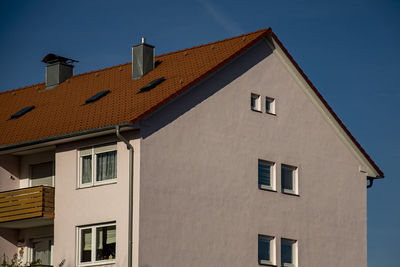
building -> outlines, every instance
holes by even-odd
[[[132,48],[132,62],[88,73],[73,75],[73,60],[51,54],[42,59],[46,64],[46,82],[0,93],[0,249],[10,257],[23,247],[25,261],[40,259],[42,264],[56,266],[132,266],[148,267],[169,266],[254,266],[265,265],[288,266],[367,266],[367,184],[385,176],[339,119],[289,54],[273,31],[269,28],[228,39],[154,57],[154,47],[143,42]]]

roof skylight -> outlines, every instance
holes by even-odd
[[[108,93],[112,92],[109,90],[104,90],[106,91],[102,91],[94,95],[93,96],[86,100],[84,105],[92,103],[97,101],[108,94]]]
[[[162,77],[157,79],[156,79],[152,81],[143,87],[142,87],[138,93],[142,93],[147,92],[151,90],[166,80],[164,77]]]
[[[16,114],[10,115],[12,116],[8,119],[11,120],[16,119],[22,116],[35,108],[35,106],[31,105],[33,106],[29,106],[22,109],[15,113]]]

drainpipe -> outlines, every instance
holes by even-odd
[[[374,179],[373,177],[367,177],[367,178],[369,182],[368,186],[367,184],[367,189],[372,187]]]
[[[126,138],[123,137],[120,133],[120,126],[116,125],[116,135],[118,139],[125,143],[129,152],[129,213],[128,234],[128,267],[132,267],[132,246],[133,242],[132,239],[133,225],[132,227],[133,221],[133,210],[132,212],[133,206],[133,147]]]

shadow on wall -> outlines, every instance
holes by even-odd
[[[3,244],[3,242],[7,242],[13,245],[12,246],[12,247],[17,246],[18,240],[18,230],[10,229],[0,228],[0,251],[1,255],[0,256],[3,256],[4,253],[9,254],[5,251],[3,250],[7,249],[5,247],[6,245]],[[14,250],[12,254],[10,254],[12,256],[15,252]]]
[[[150,136],[202,102],[232,82],[271,54],[272,50],[263,43],[261,45],[257,45],[246,52],[226,65],[221,69],[182,94],[147,117],[140,121],[140,126],[142,138],[144,139]],[[206,82],[208,86],[201,86]],[[173,103],[173,105],[168,104]]]
[[[2,179],[7,178],[10,180],[8,181],[0,181],[0,191],[4,191],[3,185],[7,184],[7,183],[11,184],[18,183],[19,186],[19,181],[20,171],[19,173],[20,165],[20,161],[19,157],[10,155],[0,155],[0,176]],[[4,171],[10,173],[8,174],[2,173],[4,172]],[[8,177],[3,177],[2,177],[3,175]]]

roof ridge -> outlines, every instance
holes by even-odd
[[[155,58],[163,57],[169,55],[182,52],[185,51],[195,49],[206,46],[227,41],[234,39],[240,38],[246,36],[260,32],[264,32],[269,30],[271,29],[269,26],[268,28],[262,29],[248,33],[243,34],[238,36],[235,36],[228,38],[212,42],[199,45],[170,52],[155,56]],[[107,70],[131,64],[131,62],[126,62],[128,63],[124,63],[113,66],[108,67],[101,69],[91,71],[82,73],[75,75],[68,79],[71,79],[75,77],[79,77],[85,75]]]
[[[173,54],[178,53],[189,50],[195,49],[206,46],[213,45],[219,43],[226,42],[224,41],[229,41],[233,39],[242,38],[242,37],[261,32],[265,32],[271,30],[271,28],[269,27],[267,28],[266,28],[255,31],[248,33],[243,34],[241,35],[235,36],[220,40],[209,43],[207,43],[195,46],[188,48],[181,49],[176,51],[174,51],[159,55],[156,57],[159,57]]]
[[[155,58],[163,57],[169,55],[195,49],[202,47],[224,42],[234,39],[240,38],[257,33],[265,32],[271,30],[270,26],[269,28],[266,28],[236,36],[220,40],[191,47],[182,49],[175,51],[173,51],[159,55],[158,54]],[[120,67],[131,64],[131,62],[128,62],[124,63],[112,66],[86,72],[74,75],[68,79],[66,80],[76,79],[74,78],[80,77],[85,75],[89,75],[95,73]],[[39,83],[9,90],[4,91],[0,93],[0,95],[7,94],[14,91],[18,91],[28,89],[32,87],[39,86],[40,86],[46,83],[43,83],[45,82]]]

